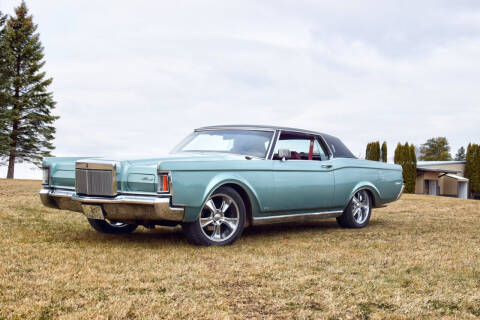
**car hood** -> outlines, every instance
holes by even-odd
[[[176,154],[170,154],[152,158],[125,159],[119,158],[101,157],[103,158],[87,158],[84,160],[78,160],[81,161],[95,161],[116,162],[123,166],[130,167],[134,166],[145,167],[152,167],[157,168],[160,163],[168,161],[207,161],[230,160],[244,160],[246,156],[242,155],[219,153],[178,153]]]
[[[97,162],[116,163],[117,180],[121,189],[126,188],[137,191],[154,192],[156,187],[152,182],[156,183],[157,177],[157,170],[191,169],[192,167],[199,168],[207,167],[210,168],[217,168],[220,163],[233,163],[246,160],[245,156],[239,155],[220,153],[180,153],[161,156],[153,158],[133,159],[123,159],[115,157],[80,157],[58,158],[52,157],[44,159],[43,165],[49,167],[51,177],[52,185],[71,188],[75,186],[75,162],[88,162],[93,163]]]

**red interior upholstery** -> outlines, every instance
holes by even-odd
[[[301,156],[296,152],[295,151],[291,151],[291,154],[290,159],[297,160],[301,160]]]

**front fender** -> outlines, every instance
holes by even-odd
[[[200,202],[196,202],[194,206],[188,206],[186,212],[184,219],[185,222],[190,222],[196,220],[199,214],[205,203],[210,196],[215,190],[224,185],[229,184],[234,184],[238,186],[244,190],[247,194],[249,198],[252,209],[254,216],[256,212],[258,212],[260,207],[259,198],[255,190],[251,184],[243,177],[241,175],[229,173],[219,173],[210,178],[210,179],[203,190],[200,198],[201,200]]]

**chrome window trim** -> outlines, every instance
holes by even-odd
[[[317,135],[321,134],[320,132],[295,128],[290,128],[279,126],[260,126],[248,125],[244,126],[238,125],[229,126],[224,124],[224,126],[204,127],[198,128],[193,131],[216,130],[226,130],[230,129],[241,130],[246,130],[269,131],[283,131],[294,132],[313,135]]]
[[[330,160],[334,158],[330,148],[328,144],[321,134],[314,134],[310,132],[303,132],[299,130],[277,130],[278,134],[277,138],[275,142],[275,146],[273,147],[276,147],[282,132],[287,132],[298,133],[307,135],[312,136],[316,139],[320,137],[323,143],[327,148],[328,155],[328,159],[326,160]],[[274,152],[274,148],[273,151],[270,157],[269,156],[269,160],[273,159]],[[295,161],[295,159],[291,159],[287,161]],[[321,149],[324,149],[322,145],[319,146],[323,148]],[[304,160],[296,160],[299,161],[306,161]]]
[[[320,136],[327,147],[331,155],[330,160],[334,158],[334,152],[332,152],[332,146],[335,150],[334,144],[330,145],[324,137],[324,135],[330,136],[328,134],[316,131],[309,130],[296,128],[292,128],[280,126],[271,126],[257,125],[259,126],[251,125],[241,125],[238,124],[230,126],[226,125],[220,126],[208,126],[195,129],[194,131],[213,130],[221,129],[224,130],[232,129],[241,130],[251,130],[270,131],[274,130],[298,133],[312,135],[316,136]],[[341,141],[339,138],[332,136],[332,137],[337,139]],[[345,146],[350,152],[352,152]],[[355,158],[353,154],[351,155]]]
[[[267,155],[265,159],[267,160],[271,160],[273,159],[274,149],[277,143],[278,143],[278,139],[280,135],[281,130],[275,130],[273,137],[272,135],[272,140],[270,144],[270,147],[268,151]]]
[[[194,132],[210,131],[227,130],[234,130],[257,131],[261,131],[274,132],[270,146],[267,151],[266,156],[262,159],[269,160],[273,160],[274,151],[279,139],[282,132],[289,132],[303,134],[321,138],[322,142],[327,148],[328,156],[328,161],[334,158],[333,153],[329,145],[326,141],[322,134],[306,130],[300,130],[296,129],[292,130],[286,130],[270,128],[254,127],[217,127],[215,128],[199,128],[194,130]]]
[[[206,128],[200,128],[194,129],[194,132],[210,131],[229,130],[236,130],[255,131],[262,131],[273,132],[277,130],[278,129],[270,128],[265,128],[245,127],[236,127],[226,126],[226,127]]]
[[[276,145],[278,144],[279,138],[282,132],[282,130],[276,130],[276,136],[274,144],[272,148],[272,151],[270,155],[269,154],[269,159],[267,160],[273,160],[274,153]],[[275,133],[274,136],[275,138]]]
[[[329,145],[321,134],[318,134],[317,137],[318,137],[322,140],[323,144],[327,147],[327,150],[329,154],[328,156],[328,160],[330,160],[334,158],[333,152],[332,151],[329,146]]]

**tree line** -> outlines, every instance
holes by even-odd
[[[460,161],[465,161],[465,167],[464,176],[469,179],[469,194],[471,198],[474,195],[480,195],[480,145],[470,143],[467,148],[466,152],[463,146],[459,148],[453,160]],[[402,166],[403,172],[403,180],[405,184],[405,192],[414,194],[415,190],[417,163],[417,156],[415,146],[407,142],[404,144],[398,143],[394,153],[394,163]],[[449,143],[446,137],[429,138],[419,149],[420,153],[418,159],[424,161],[447,161],[452,160]],[[384,141],[380,148],[379,141],[367,143],[365,155],[365,159],[377,161],[387,162],[387,145]]]
[[[46,73],[42,70],[45,64],[43,51],[37,27],[28,11],[27,5],[23,1],[15,10],[15,14],[11,17],[0,12],[0,165],[8,165],[7,178],[14,178],[15,163],[22,162],[28,162],[39,166],[44,157],[49,156],[54,147],[52,143],[55,132],[54,121],[59,118],[51,113],[55,106],[52,92],[47,91],[53,79],[46,77]]]
[[[366,157],[364,157],[368,160],[387,162],[387,155],[388,155],[386,142],[383,142],[382,146],[380,148],[380,144],[379,141],[375,141],[377,142],[372,142],[367,144],[366,151]]]

